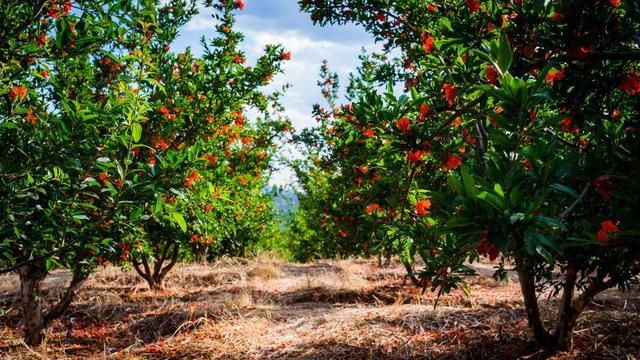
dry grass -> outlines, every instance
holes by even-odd
[[[91,276],[76,301],[63,318],[52,325],[46,348],[29,350],[21,341],[20,317],[16,295],[18,284],[13,276],[0,277],[0,300],[6,313],[0,313],[0,359],[68,359],[91,358],[127,359],[406,359],[410,358],[465,359],[484,359],[543,358],[529,337],[519,291],[515,284],[500,284],[485,275],[469,279],[473,292],[469,298],[458,292],[441,298],[437,309],[433,307],[435,296],[404,284],[402,267],[397,264],[387,269],[376,269],[375,261],[353,260],[332,261],[307,264],[286,264],[272,258],[263,257],[256,259],[223,259],[211,265],[180,265],[168,277],[165,290],[153,292],[131,272],[125,273],[115,268],[106,268]],[[575,350],[557,355],[555,359],[637,359],[640,352],[640,295],[637,291],[629,294],[606,293],[587,311],[578,325]],[[44,297],[51,300],[57,297],[69,274],[57,271],[46,281]],[[541,303],[548,318],[555,299]],[[73,325],[69,339],[67,333],[72,317]]]

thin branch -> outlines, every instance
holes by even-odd
[[[564,219],[574,211],[577,206],[581,203],[587,194],[591,187],[591,182],[589,182],[585,187],[581,193],[576,199],[566,210],[561,213],[558,217],[559,221]]]
[[[457,118],[465,113],[478,104],[482,101],[483,97],[479,97],[474,100],[463,107],[454,112],[446,121],[439,125],[436,129],[427,139],[430,143],[434,138],[438,136],[454,122]]]
[[[77,291],[88,277],[88,275],[83,273],[74,273],[71,282],[66,290],[65,294],[59,302],[54,306],[44,315],[45,323],[48,324],[62,315],[66,310],[74,299]]]

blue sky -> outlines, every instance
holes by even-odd
[[[358,57],[363,47],[370,51],[378,50],[371,36],[354,25],[343,26],[321,27],[313,25],[308,14],[298,12],[297,0],[245,0],[245,10],[238,12],[236,29],[245,35],[245,41],[241,47],[246,53],[250,65],[262,52],[266,44],[281,44],[293,54],[291,60],[285,63],[285,73],[274,78],[273,88],[278,88],[287,83],[292,86],[284,97],[283,103],[287,109],[286,113],[297,130],[316,124],[311,115],[313,103],[322,103],[322,98],[316,84],[322,60],[327,58],[331,69],[339,74],[342,84],[346,84],[350,72],[354,71],[358,63]],[[190,45],[196,54],[200,53],[199,39],[204,35],[208,37],[213,36],[215,23],[207,9],[201,9],[200,14],[187,24],[181,36],[172,47],[178,52]],[[282,169],[273,174],[271,184],[285,185],[291,182],[292,173],[286,169]],[[285,156],[297,156],[292,148],[286,147],[280,152]]]

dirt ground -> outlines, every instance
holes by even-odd
[[[93,275],[81,290],[78,298],[62,319],[53,324],[45,347],[30,350],[21,340],[21,321],[17,294],[19,284],[15,276],[0,276],[0,359],[77,359],[81,358],[146,359],[446,359],[544,359],[529,336],[518,285],[495,282],[489,275],[492,265],[485,265],[479,270],[483,275],[469,278],[472,292],[468,298],[460,291],[441,298],[434,310],[435,295],[404,284],[402,267],[396,264],[386,269],[377,269],[375,261],[349,260],[299,264],[282,263],[268,258],[254,260],[225,259],[210,265],[180,265],[172,272],[163,291],[151,291],[131,272],[125,273],[116,268],[106,268]],[[576,331],[575,345],[573,351],[556,355],[553,359],[640,359],[640,288],[624,294],[612,291],[601,294],[581,318]],[[56,272],[45,281],[45,297],[51,301],[61,295],[61,287],[70,277],[64,272]],[[543,314],[549,319],[556,299],[542,299]]]

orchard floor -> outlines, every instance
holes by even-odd
[[[434,293],[422,293],[408,284],[403,285],[403,270],[397,263],[386,269],[377,269],[375,261],[349,260],[300,264],[287,264],[264,258],[256,260],[226,259],[207,266],[181,265],[172,272],[163,291],[149,291],[132,272],[124,273],[116,268],[106,268],[94,274],[82,289],[77,300],[61,320],[54,323],[45,347],[30,350],[21,340],[20,321],[17,293],[19,285],[15,276],[0,276],[0,359],[102,359],[415,359],[537,359],[546,357],[532,343],[527,327],[519,289],[515,283],[504,284],[493,281],[489,275],[470,278],[472,293],[469,298],[460,292],[440,298],[438,307],[434,310]],[[622,295],[611,291],[600,295],[578,323],[574,350],[556,355],[553,359],[640,359],[640,288]],[[53,299],[61,295],[60,287],[69,277],[65,272],[55,272],[46,282],[45,298]],[[542,300],[543,311],[548,318],[556,299]],[[484,264],[480,270],[482,274],[490,274],[492,265]],[[69,318],[73,318],[73,327],[69,333]]]

